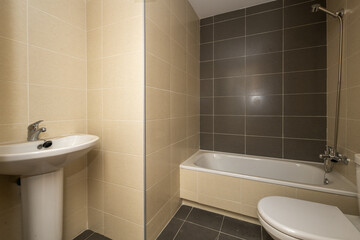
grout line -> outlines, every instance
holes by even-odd
[[[26,81],[27,89],[27,125],[31,124],[30,123],[30,79],[29,72],[30,74],[29,65],[30,65],[29,60],[29,0],[27,0],[26,3],[26,16],[27,20],[26,27],[27,34],[26,39],[27,43],[26,41],[27,60],[27,77]]]
[[[213,24],[212,27],[213,34],[212,47],[213,45],[212,54],[212,66],[213,70],[212,77],[213,84],[212,99],[213,108],[212,111],[212,150],[216,149],[215,148],[215,134],[214,136],[215,128],[215,97],[214,99],[215,91],[215,24]]]
[[[284,132],[284,123],[285,105],[285,72],[284,74],[285,68],[285,28],[284,30],[285,25],[285,21],[284,0],[283,3],[283,7],[282,16],[283,14],[282,23],[283,27],[282,32],[282,130],[281,151],[282,149],[281,155],[283,159],[285,156],[284,145],[285,147]]]
[[[219,239],[220,235],[223,225],[225,217],[224,214],[222,220],[220,227],[219,233],[218,234],[217,239]]]
[[[245,67],[244,69],[245,73],[244,88],[246,94],[247,92],[247,82],[246,80],[248,76],[247,75],[247,56],[246,58],[247,52],[247,30],[246,26],[247,22],[247,8],[245,8],[245,25],[244,23],[245,29],[244,28],[245,36],[245,45],[244,49],[245,53],[245,62],[244,60]],[[247,97],[245,97],[244,102],[244,141],[244,154],[248,153],[247,152],[247,105],[246,103]]]
[[[180,219],[181,220],[184,221],[183,222],[178,230],[174,236],[173,240],[175,240],[175,239],[183,226],[185,224],[186,220],[192,211],[193,209],[193,208],[192,206],[189,212],[185,218],[184,220]]]

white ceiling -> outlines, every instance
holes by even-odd
[[[257,5],[273,1],[275,0],[189,0],[189,1],[193,7],[197,14],[200,19],[232,11]]]

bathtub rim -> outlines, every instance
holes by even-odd
[[[242,174],[210,169],[198,166],[194,163],[198,155],[207,153],[214,154],[219,154],[231,156],[243,157],[261,159],[265,159],[286,162],[294,163],[298,163],[313,166],[322,169],[322,163],[311,162],[305,161],[288,159],[276,158],[261,156],[231,153],[215,151],[203,150],[199,150],[180,164],[180,168],[190,170],[221,175],[239,178],[274,184],[304,189],[346,196],[351,197],[357,197],[358,195],[356,186],[342,175],[335,171],[331,172],[337,177],[349,185],[349,187],[353,189],[352,191],[339,189],[331,187],[313,185],[293,182],[273,179]]]

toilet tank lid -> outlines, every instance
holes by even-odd
[[[355,160],[354,160],[356,164],[360,165],[360,153],[356,154],[355,155]]]

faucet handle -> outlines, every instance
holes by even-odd
[[[37,129],[39,124],[42,122],[43,122],[43,120],[39,120],[39,121],[33,123],[28,126],[29,131],[30,130],[35,129]]]

